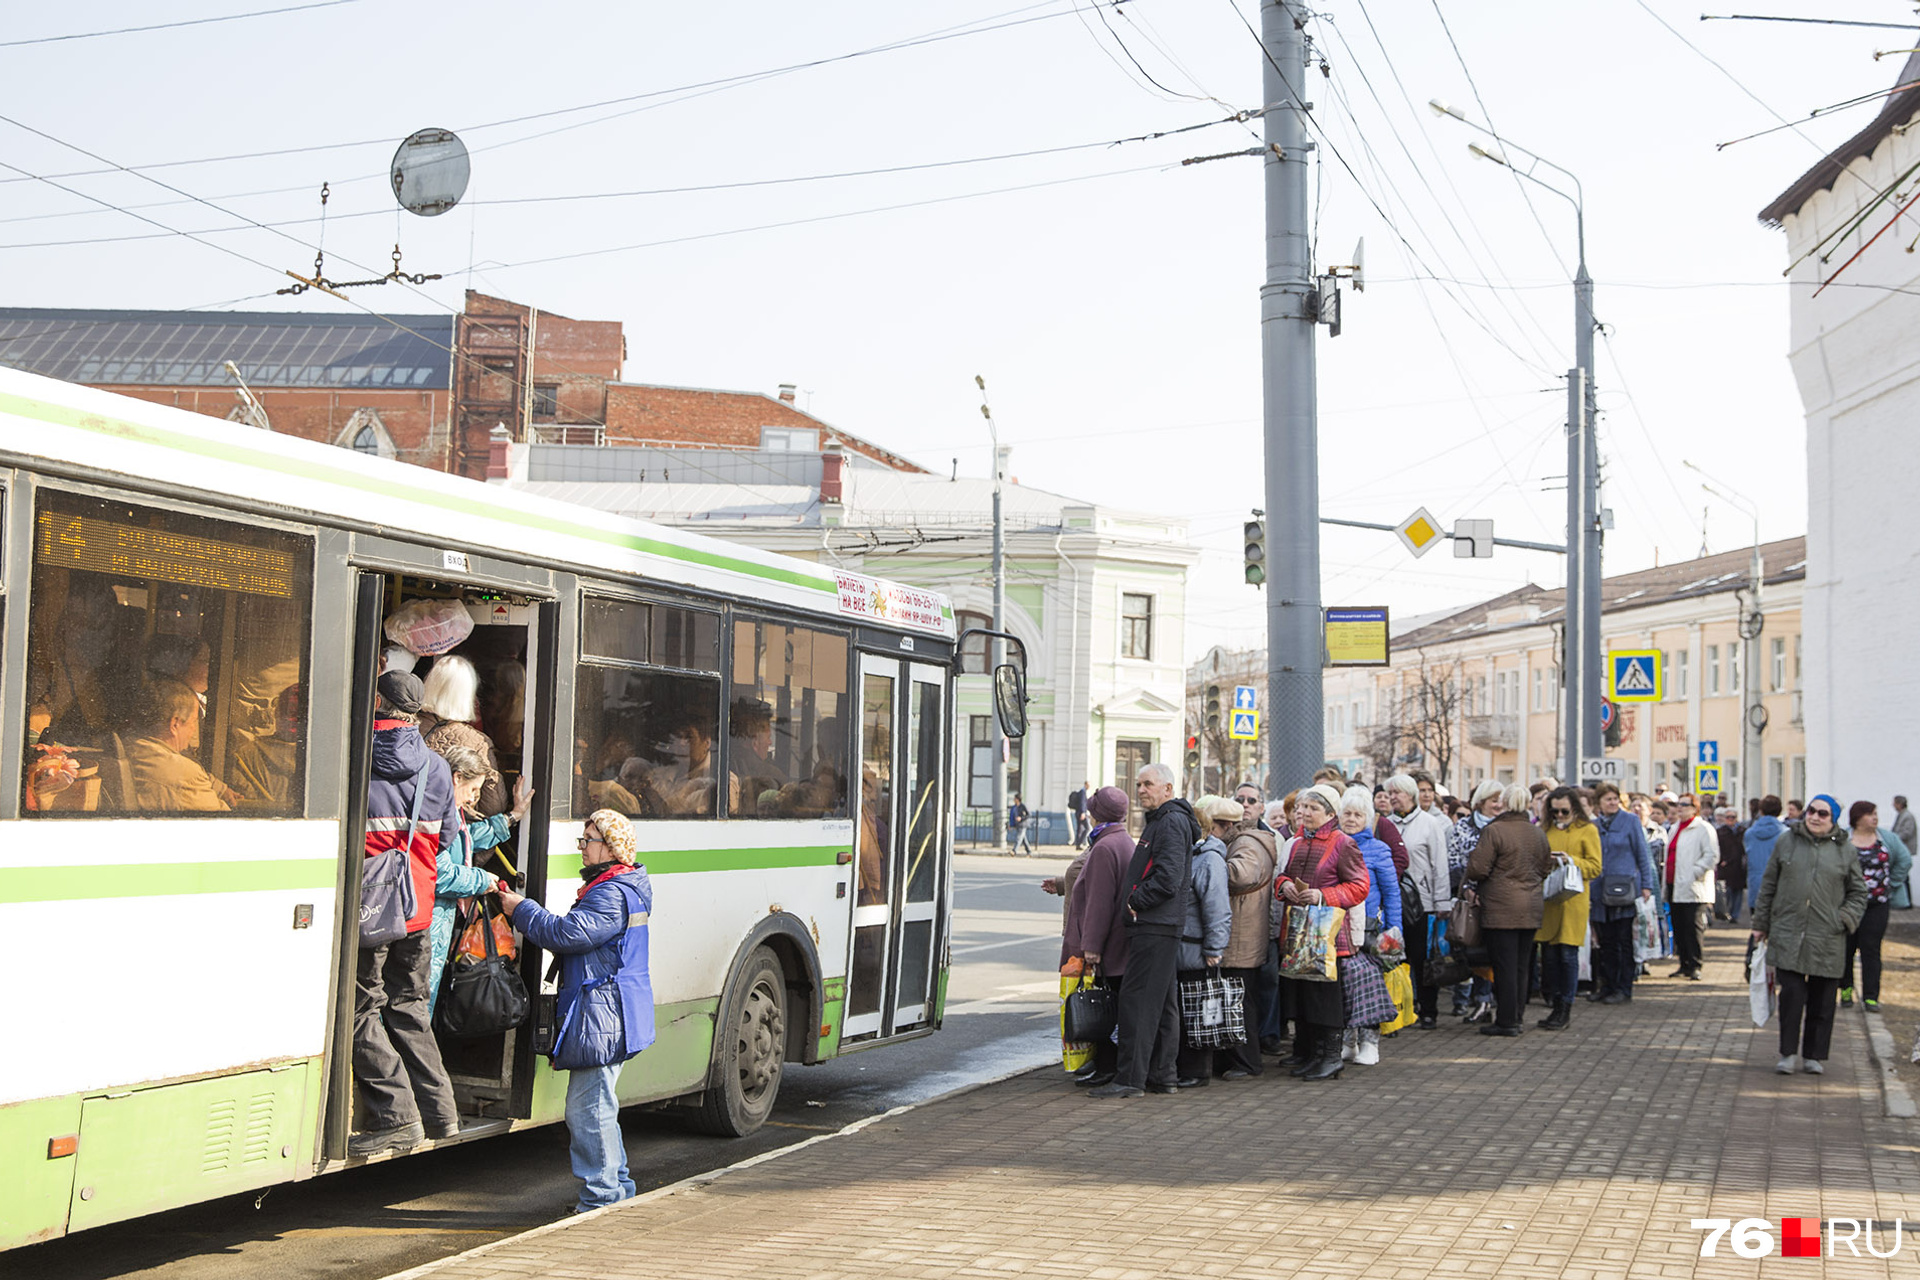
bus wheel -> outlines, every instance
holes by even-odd
[[[725,998],[716,1027],[713,1060],[701,1106],[692,1118],[695,1129],[722,1136],[744,1136],[757,1130],[772,1112],[782,1076],[786,1036],[786,991],[782,966],[771,950],[759,946],[747,958]]]

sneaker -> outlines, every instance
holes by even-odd
[[[1775,1068],[1776,1074],[1791,1075],[1798,1069],[1799,1063],[1798,1055],[1787,1055],[1779,1060]]]
[[[1416,1028],[1420,1030],[1432,1030],[1437,1028],[1437,1018],[1433,1015],[1423,1015],[1418,1018]]]
[[[1474,1006],[1466,1016],[1464,1021],[1471,1023],[1491,1024],[1494,1015],[1491,1003],[1481,1003]]]
[[[1867,999],[1863,1001],[1863,1008],[1869,1012],[1879,1012],[1879,1001],[1874,999]]]
[[[1615,1005],[1631,1002],[1631,996],[1624,992],[1616,990],[1607,992],[1599,1002],[1605,1005]]]
[[[1802,1069],[1806,1074],[1824,1074],[1824,1065],[1820,1060],[1812,1059],[1806,1059],[1803,1064]]]
[[[1850,987],[1846,987],[1841,990],[1840,995],[1840,1003],[1842,1007],[1852,1007],[1854,1003],[1854,988]]]
[[[1370,1038],[1361,1040],[1355,1051],[1354,1061],[1360,1065],[1377,1065],[1380,1060],[1380,1050],[1378,1040]]]

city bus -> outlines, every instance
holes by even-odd
[[[655,890],[650,932],[658,1039],[620,1074],[621,1102],[672,1108],[702,1131],[741,1136],[766,1120],[787,1062],[808,1064],[937,1030],[945,1003],[951,907],[956,632],[949,602],[923,590],[12,370],[0,369],[0,894],[13,1043],[0,1067],[0,1248],[352,1166],[354,995],[375,680],[383,669],[466,657],[480,680],[476,727],[492,739],[503,789],[531,785],[532,809],[488,862],[558,913],[575,901],[584,818],[605,807],[631,816]],[[439,1041],[461,1111],[461,1131],[419,1151],[562,1119],[565,1082],[537,1052],[533,1022],[491,1036]],[[1024,673],[1011,663],[994,674],[996,703],[1010,733],[1024,730]],[[516,963],[529,993],[553,992],[546,958],[522,942]],[[156,715],[155,690],[187,688],[200,714]]]

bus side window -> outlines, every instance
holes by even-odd
[[[720,722],[719,615],[708,611],[591,596],[584,603],[580,664],[576,671],[575,817],[608,807],[635,819],[717,817],[719,793],[717,742]]]
[[[842,635],[768,621],[735,620],[729,711],[729,769],[735,816],[774,818],[845,817],[848,811],[846,768],[849,726],[847,718],[848,640]]]
[[[313,553],[311,541],[297,535],[46,489],[36,512],[28,660],[28,714],[23,809],[35,817],[195,812],[296,816],[303,812],[305,685]]]

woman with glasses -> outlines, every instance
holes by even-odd
[[[1913,859],[1902,848],[1896,849],[1897,839],[1882,839],[1876,805],[1867,799],[1854,802],[1848,813],[1852,847],[1856,853],[1870,897],[1858,926],[1847,935],[1845,968],[1841,980],[1840,1003],[1850,1008],[1854,1000],[1854,960],[1857,952],[1861,971],[1860,993],[1867,1011],[1878,1011],[1881,970],[1881,946],[1888,925],[1893,886],[1904,884]]]
[[[1586,942],[1592,885],[1602,872],[1602,850],[1599,831],[1589,817],[1578,789],[1564,785],[1549,791],[1545,801],[1547,843],[1557,862],[1569,863],[1580,872],[1584,885],[1579,893],[1545,903],[1543,921],[1535,939],[1542,944],[1542,988],[1553,1011],[1536,1025],[1543,1029],[1558,1030],[1567,1027],[1577,991],[1580,947]]]
[[[1803,817],[1779,837],[1767,865],[1753,919],[1753,940],[1767,943],[1767,962],[1776,972],[1781,1057],[1775,1071],[1789,1075],[1797,1069],[1820,1075],[1829,1052],[1837,993],[1844,966],[1847,934],[1858,928],[1868,904],[1869,892],[1859,859],[1835,820],[1840,808],[1832,796],[1821,793],[1808,802]]]

